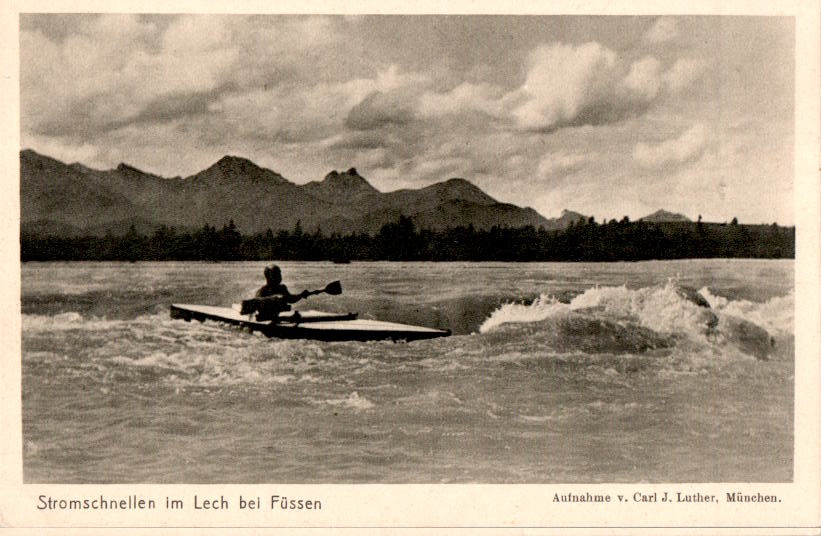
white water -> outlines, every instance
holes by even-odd
[[[342,279],[344,295],[310,299],[308,307],[332,311],[357,311],[366,317],[453,329],[451,338],[409,343],[331,343],[274,340],[215,323],[170,320],[167,304],[178,302],[224,305],[236,302],[261,279],[262,263],[27,264],[23,266],[23,386],[24,466],[26,482],[527,482],[783,480],[791,477],[793,326],[792,262],[716,261],[623,264],[429,264],[355,263],[348,265],[282,263],[287,283],[292,289],[319,288],[329,280]],[[676,293],[678,283],[699,289],[712,308],[699,307]]]
[[[621,326],[640,326],[662,336],[669,335],[684,337],[696,344],[724,345],[757,358],[766,358],[771,351],[774,336],[792,335],[794,319],[794,293],[772,298],[762,303],[745,300],[732,300],[712,293],[707,286],[698,291],[710,304],[710,308],[702,307],[685,298],[677,289],[677,284],[669,281],[664,285],[633,289],[623,286],[589,288],[568,303],[562,303],[552,296],[542,294],[530,304],[506,303],[495,310],[479,329],[480,333],[490,333],[506,324],[521,324],[543,322],[548,319],[568,318],[582,316],[611,322]]]

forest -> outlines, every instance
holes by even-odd
[[[160,226],[150,235],[140,233],[133,227],[124,235],[61,237],[21,232],[21,261],[64,261],[68,260],[127,261],[203,260],[212,261],[254,260],[367,261],[588,261],[596,262],[696,258],[795,258],[795,227],[739,224],[735,218],[729,223],[680,222],[631,222],[627,217],[599,224],[592,218],[577,222],[562,230],[550,231],[535,227],[477,229],[472,226],[439,230],[417,229],[411,218],[401,215],[397,221],[386,224],[375,234],[324,234],[320,228],[306,233],[298,222],[292,230],[243,235],[231,221],[218,228],[207,224],[195,231],[177,231],[172,227]]]

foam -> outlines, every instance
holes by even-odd
[[[794,327],[794,292],[761,303],[739,300],[730,300],[712,293],[707,287],[699,291],[712,308],[701,307],[683,296],[675,282],[669,281],[663,285],[632,289],[625,286],[591,287],[565,305],[546,293],[530,304],[508,303],[499,306],[479,327],[480,334],[491,333],[506,325],[543,323],[542,327],[530,328],[531,337],[541,329],[561,332],[570,320],[588,320],[622,327],[633,333],[637,327],[645,328],[667,340],[679,341],[683,338],[696,343],[696,348],[706,345],[719,346],[732,345],[746,355],[766,359],[772,350],[771,334],[792,335]],[[600,335],[609,337],[613,330],[606,330]],[[593,330],[589,336],[596,336]]]
[[[542,321],[548,318],[566,315],[571,312],[583,312],[593,316],[619,322],[632,321],[661,334],[667,334],[687,332],[700,333],[704,331],[708,313],[703,309],[683,298],[677,293],[675,285],[670,282],[661,287],[649,287],[636,290],[629,289],[625,286],[611,287],[594,287],[577,296],[568,304],[559,303],[554,297],[543,294],[531,304],[510,303],[504,304],[492,313],[490,317],[480,326],[479,333],[486,333],[506,323],[525,323]]]
[[[361,396],[354,390],[348,397],[336,399],[331,399],[325,400],[326,404],[351,408],[361,410],[369,409],[375,407],[374,403],[366,398]]]
[[[730,314],[760,326],[770,332],[785,335],[790,335],[794,333],[795,295],[793,289],[786,296],[776,296],[762,303],[743,300],[729,300],[724,297],[712,293],[706,286],[699,291],[710,304],[711,308],[722,313]]]
[[[566,314],[569,310],[567,305],[560,302],[550,295],[542,294],[535,301],[530,304],[516,303],[507,303],[502,305],[491,314],[482,324],[479,329],[479,333],[486,333],[504,324],[511,323],[521,323],[538,322],[557,315]]]

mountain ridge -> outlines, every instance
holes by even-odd
[[[660,209],[650,214],[639,219],[640,221],[649,222],[690,222],[693,221],[683,214],[671,212],[663,209]]]
[[[243,157],[226,155],[207,168],[188,176],[168,178],[146,172],[131,164],[121,163],[114,169],[96,170],[77,162],[69,164],[25,148],[20,153],[21,230],[51,229],[70,234],[123,233],[132,225],[146,227],[163,225],[192,230],[206,225],[221,226],[230,221],[245,233],[293,229],[297,222],[307,231],[318,229],[332,233],[377,232],[384,224],[396,221],[399,215],[409,216],[418,228],[437,230],[462,225],[476,228],[533,226],[555,229],[566,227],[566,218],[547,219],[532,208],[499,202],[470,181],[455,177],[420,188],[380,192],[352,167],[346,171],[331,171],[321,180],[300,185],[290,181],[279,173],[260,166]]]
[[[361,201],[365,198],[369,198],[381,194],[381,192],[371,185],[365,178],[360,176],[355,168],[353,167],[346,171],[340,172],[333,170],[327,174],[321,181],[312,181],[302,185],[305,190],[315,196],[329,200],[338,200],[340,195],[344,195],[349,196],[348,199],[342,199],[342,202],[349,201]]]

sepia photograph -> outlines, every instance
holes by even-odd
[[[552,488],[544,500],[555,504],[611,502],[597,485],[728,484],[725,494],[690,487],[628,491],[629,502],[719,503],[727,507],[783,501],[768,484],[793,484],[796,474],[797,293],[796,232],[801,230],[796,181],[797,17],[786,15],[425,14],[40,12],[19,12],[19,201],[20,437],[22,483],[38,497],[33,510],[93,510],[136,506],[147,494],[109,493],[101,485],[437,485],[589,485]],[[260,501],[272,510],[322,508],[322,495],[269,495]],[[82,496],[54,494],[52,484],[95,486]]]
[[[26,482],[319,482],[439,482],[791,481],[793,459],[793,22],[784,18],[662,17],[286,16],[21,15],[21,218],[24,476]]]

